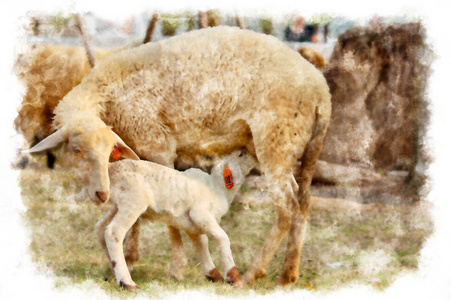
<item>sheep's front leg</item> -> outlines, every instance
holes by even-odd
[[[213,282],[220,282],[224,281],[224,278],[216,268],[212,260],[208,247],[208,239],[207,235],[203,234],[202,235],[196,234],[192,234],[188,233],[196,248],[199,256],[202,270],[203,273],[207,279]]]
[[[187,261],[184,252],[182,238],[179,229],[168,225],[168,228],[171,241],[172,261],[170,266],[169,275],[172,278],[176,280],[183,280],[183,271],[187,264]]]
[[[133,264],[139,260],[139,246],[140,218],[138,218],[126,235],[124,244],[125,250],[124,248],[125,257],[129,271],[132,271],[133,267]]]
[[[105,241],[113,270],[118,284],[128,290],[133,290],[137,289],[137,285],[133,281],[128,270],[123,251],[123,243],[125,235],[130,228],[136,221],[141,214],[145,211],[146,207],[132,207],[130,206],[126,208],[119,207],[116,214],[109,225],[105,229]]]
[[[243,284],[237,268],[233,259],[232,253],[230,247],[230,241],[226,233],[219,225],[214,217],[210,214],[202,210],[192,210],[190,213],[190,217],[192,221],[208,235],[215,239],[218,244],[221,254],[222,263],[224,270],[224,274],[226,274],[226,282],[232,283],[236,286],[242,286]]]

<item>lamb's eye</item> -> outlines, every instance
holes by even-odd
[[[73,146],[72,149],[73,152],[77,154],[80,153],[81,153],[81,149],[78,147],[77,146]]]

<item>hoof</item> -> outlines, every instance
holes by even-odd
[[[260,278],[262,278],[266,276],[266,271],[263,269],[261,269],[257,271],[248,270],[243,276],[243,279],[244,283],[254,285],[256,280]]]
[[[184,277],[182,273],[180,272],[169,272],[169,277],[174,280],[179,281],[183,280]]]
[[[126,284],[121,281],[119,285],[126,290],[130,291],[134,291],[138,289],[138,286],[134,285],[130,285]]]
[[[239,274],[237,267],[236,266],[234,267],[228,271],[227,276],[227,282],[234,285],[235,286],[239,287],[243,285],[243,283]]]
[[[298,280],[299,276],[300,275],[293,272],[284,272],[278,277],[277,282],[278,285],[285,286],[294,283]]]
[[[214,282],[223,282],[224,280],[223,276],[222,276],[216,268],[210,270],[208,275],[205,275],[205,276],[209,281]]]

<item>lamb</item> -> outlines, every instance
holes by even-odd
[[[265,174],[276,211],[275,222],[262,249],[244,275],[243,280],[248,284],[265,275],[266,269],[284,237],[288,234],[288,245],[285,262],[279,284],[286,284],[296,281],[299,276],[300,257],[310,205],[310,184],[331,113],[330,93],[323,75],[296,52],[274,37],[232,27],[217,27],[193,31],[162,41],[111,54],[104,58],[81,83],[65,96],[55,109],[54,127],[58,130],[28,151],[41,151],[65,142],[70,150],[92,168],[86,191],[88,198],[105,202],[109,196],[108,159],[116,143],[124,156],[135,159],[139,157],[171,168],[178,157],[193,158],[199,155],[226,154],[243,148],[258,160],[261,171]],[[180,234],[176,229],[170,229],[173,252],[172,276],[177,277],[184,260]],[[294,168],[299,159],[302,165],[300,169]]]
[[[218,224],[220,219],[228,210],[232,202],[244,181],[245,177],[254,166],[256,162],[253,157],[245,152],[235,151],[215,165],[210,175],[196,168],[191,168],[182,172],[157,164],[145,161],[125,160],[114,162],[109,165],[110,186],[110,194],[114,204],[108,213],[96,224],[95,232],[114,272],[118,284],[128,290],[134,290],[138,287],[133,281],[127,268],[122,248],[122,244],[125,234],[141,215],[153,221],[161,221],[184,231],[189,235],[196,247],[199,254],[203,273],[209,279],[215,282],[224,280],[212,261],[208,248],[208,240],[207,235],[214,238],[219,244],[226,281],[240,287],[242,282],[230,250],[230,242],[228,236]]]

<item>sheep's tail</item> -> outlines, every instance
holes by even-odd
[[[315,118],[310,139],[305,149],[301,158],[301,168],[298,174],[295,174],[296,181],[299,187],[298,192],[298,200],[301,206],[301,210],[304,214],[308,214],[310,209],[310,186],[313,175],[315,171],[316,163],[322,150],[323,142],[329,122],[329,118],[330,116],[328,112],[321,112],[319,107],[317,106],[315,110]]]

